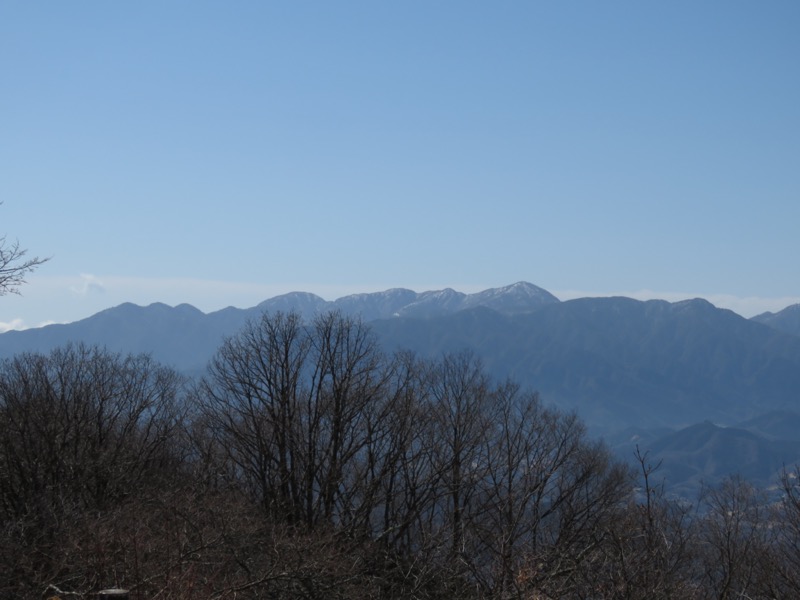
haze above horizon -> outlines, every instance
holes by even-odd
[[[585,295],[625,295],[641,299],[702,297],[746,316],[800,302],[800,175],[800,36],[800,4],[786,0],[763,5],[737,1],[717,5],[616,3],[321,3],[63,3],[49,2],[0,5],[0,131],[0,233],[38,256],[52,256],[16,295],[0,296],[0,330],[79,320],[121,302],[191,304],[206,312],[231,305],[244,308],[289,291],[309,291],[328,299],[397,287],[424,291],[449,287],[468,293],[526,280],[564,299]]]

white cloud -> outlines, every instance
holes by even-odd
[[[0,333],[13,330],[21,330],[26,328],[22,319],[17,318],[7,322],[0,322]]]
[[[90,294],[101,293],[105,293],[105,287],[100,279],[93,275],[82,273],[79,280],[76,284],[70,286],[70,290],[75,294],[81,296],[85,296]]]

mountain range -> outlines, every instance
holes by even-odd
[[[145,307],[126,303],[73,323],[0,334],[0,359],[27,351],[44,352],[73,341],[102,345],[116,352],[151,353],[154,358],[191,375],[201,374],[222,340],[265,311],[295,311],[307,319],[332,309],[367,321],[387,351],[406,348],[422,356],[438,357],[444,352],[472,349],[495,378],[510,378],[539,391],[544,402],[566,410],[576,410],[592,431],[603,435],[624,454],[631,451],[631,439],[638,440],[671,465],[668,475],[672,482],[693,484],[703,478],[712,478],[737,465],[753,464],[752,473],[774,474],[775,464],[800,462],[800,436],[785,430],[781,438],[769,433],[777,424],[755,426],[764,415],[783,414],[776,422],[792,422],[800,408],[800,305],[748,319],[699,299],[671,303],[661,300],[640,301],[627,298],[582,298],[563,302],[547,291],[529,283],[522,282],[469,295],[451,289],[421,292],[398,288],[376,293],[350,295],[330,302],[311,293],[295,292],[271,298],[250,309],[228,308],[206,314],[187,304],[172,307],[158,303]]]
[[[422,354],[433,355],[466,347],[478,349],[490,371],[499,377],[510,377],[541,392],[544,398],[564,408],[576,408],[589,425],[604,428],[637,425],[676,427],[707,419],[728,423],[771,410],[793,408],[800,399],[800,338],[743,318],[731,311],[719,309],[700,299],[672,303],[656,300],[643,302],[626,298],[585,298],[544,305],[526,314],[504,315],[481,308],[427,320],[380,320],[372,325],[389,348],[407,348]]]
[[[46,351],[64,344],[77,341],[105,346],[114,351],[152,354],[156,359],[188,373],[201,372],[226,335],[233,335],[250,319],[256,318],[264,312],[295,311],[307,320],[318,314],[335,310],[347,315],[358,316],[366,322],[387,319],[396,320],[433,319],[480,307],[488,309],[501,315],[526,314],[549,304],[558,304],[559,300],[547,291],[529,283],[521,282],[504,287],[486,290],[475,294],[466,294],[450,289],[417,293],[408,289],[397,288],[380,292],[349,295],[330,302],[307,292],[293,292],[268,299],[251,308],[242,309],[231,307],[206,314],[187,303],[172,307],[162,303],[155,303],[145,307],[127,303],[100,312],[80,321],[0,334],[0,359],[25,351]]]
[[[645,430],[634,428],[613,435],[607,440],[619,457],[625,460],[632,460],[637,449],[648,454],[648,463],[660,466],[653,482],[665,481],[672,493],[689,498],[705,484],[712,484],[729,475],[738,474],[759,487],[768,488],[776,483],[784,468],[790,468],[800,460],[800,414],[788,411],[775,411],[725,428],[708,420],[677,430]]]
[[[800,336],[800,304],[794,304],[776,313],[768,312],[763,313],[752,318],[753,321],[765,324],[778,330]]]

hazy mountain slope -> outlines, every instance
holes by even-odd
[[[664,479],[667,485],[672,491],[690,496],[700,488],[703,483],[710,484],[730,475],[739,474],[756,485],[765,486],[775,482],[783,469],[800,461],[800,442],[770,440],[744,429],[718,426],[710,422],[702,422],[663,437],[650,444],[649,457],[652,464],[662,463],[657,476]]]
[[[617,430],[629,425],[650,426],[680,426],[707,419],[731,423],[771,409],[795,407],[800,387],[800,340],[697,300],[671,304],[664,301],[641,302],[625,298],[586,298],[547,306],[527,315],[502,316],[486,309],[462,312],[439,319],[425,321],[406,319],[375,322],[374,327],[389,348],[404,347],[427,355],[473,347],[496,376],[510,376],[540,391],[546,400],[567,407],[575,407],[591,425]]]
[[[451,290],[421,293],[399,289],[347,297],[330,303],[312,294],[296,293],[276,297],[247,310],[229,308],[206,315],[187,304],[172,308],[162,304],[141,307],[125,304],[69,325],[58,325],[0,335],[0,357],[26,350],[45,351],[73,340],[102,345],[121,352],[151,352],[156,359],[188,372],[200,372],[226,335],[234,334],[249,318],[257,318],[263,311],[297,310],[308,317],[333,307],[348,314],[383,315],[371,325],[388,350],[403,348],[428,356],[470,348],[480,355],[494,376],[512,378],[540,392],[546,402],[577,409],[584,420],[597,431],[614,432],[629,426],[676,428],[707,419],[730,424],[773,410],[796,410],[800,385],[800,339],[697,300],[674,303],[659,301],[642,302],[626,298],[587,298],[561,302],[534,285],[521,283],[467,296]],[[478,303],[476,307],[460,311],[459,307]]]
[[[250,309],[243,310],[251,316],[255,316],[264,312],[289,312],[293,311],[298,313],[306,320],[311,319],[316,314],[330,310],[329,303],[325,300],[317,295],[305,292],[291,292],[291,293],[280,295],[264,301],[255,307]]]
[[[86,319],[65,325],[54,325],[22,331],[11,331],[0,335],[0,356],[7,357],[25,351],[46,352],[53,348],[70,343],[83,343],[104,346],[113,351],[124,353],[150,353],[158,360],[182,370],[195,371],[203,367],[210,356],[209,350],[220,344],[231,323],[230,319],[216,321],[190,305],[185,304],[173,307],[158,303],[143,307],[128,303],[100,312]]]
[[[765,324],[777,330],[794,335],[800,336],[800,304],[794,304],[776,313],[768,312],[752,317],[753,321]]]
[[[784,411],[773,411],[736,424],[736,427],[750,431],[766,439],[777,440],[784,440],[800,442],[800,415],[796,412],[782,410]]]
[[[519,282],[506,287],[489,289],[482,292],[469,295],[464,299],[461,310],[480,306],[489,308],[503,314],[523,314],[550,304],[557,304],[560,300],[549,292],[543,289],[526,282]]]
[[[407,306],[417,301],[419,294],[411,290],[400,288],[393,288],[384,292],[349,295],[335,300],[331,305],[331,309],[339,310],[346,314],[354,315],[359,314],[363,320],[368,321],[383,318],[390,318]]]
[[[311,293],[295,292],[274,297],[248,309],[229,308],[206,314],[186,304],[172,308],[159,302],[146,307],[123,304],[74,323],[0,334],[0,358],[26,351],[46,351],[70,342],[82,342],[102,345],[116,351],[152,353],[156,359],[190,372],[200,371],[219,346],[224,336],[234,334],[250,319],[257,319],[263,312],[296,311],[305,319],[330,310],[338,310],[348,315],[359,315],[366,321],[392,317],[402,313],[426,316],[450,314],[463,308],[464,303],[475,306],[485,303],[502,312],[529,312],[559,300],[544,290],[528,283],[519,283],[470,295],[448,290],[417,293],[406,289],[392,289],[382,292],[347,296],[330,302]]]

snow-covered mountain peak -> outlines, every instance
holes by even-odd
[[[545,305],[560,302],[557,298],[545,290],[527,282],[521,281],[510,285],[498,288],[492,288],[470,295],[465,299],[464,308],[469,308],[477,306],[484,306],[502,313],[510,314],[533,311]]]

